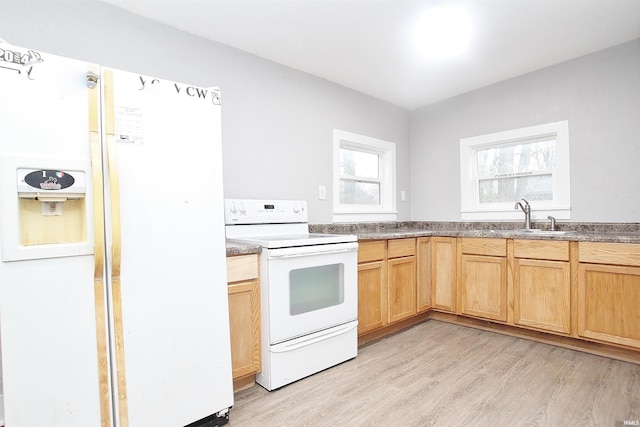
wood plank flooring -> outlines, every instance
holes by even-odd
[[[433,320],[429,321],[360,349],[355,359],[269,393],[258,385],[236,394],[229,425],[234,427],[255,426],[489,426],[622,426],[625,421],[640,421],[640,366],[589,354],[480,330]]]

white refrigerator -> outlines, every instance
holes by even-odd
[[[61,427],[116,426],[147,427],[225,424],[233,401],[226,272],[221,149],[221,100],[219,91],[106,68],[66,58],[0,43],[0,330],[3,416],[7,427]]]

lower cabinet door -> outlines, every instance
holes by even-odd
[[[581,263],[578,269],[578,334],[583,337],[594,339],[611,343],[640,348],[640,268],[606,265],[600,265]]]
[[[460,312],[464,314],[494,320],[507,321],[507,277],[506,270],[507,262],[505,257],[462,255],[461,278]]]
[[[234,379],[259,372],[261,368],[261,341],[260,318],[260,304],[259,283],[257,279],[252,281],[232,283],[228,285],[228,293],[232,362],[232,370]]]
[[[432,306],[432,288],[431,265],[431,241],[429,237],[417,238],[417,252],[416,263],[417,261],[416,271],[417,275],[416,280],[416,291],[417,313],[421,313],[429,310]]]
[[[415,256],[406,257],[388,260],[388,264],[389,314],[389,323],[393,323],[410,317],[416,314],[416,263]]]
[[[358,334],[361,335],[374,330],[384,327],[387,323],[386,285],[387,281],[386,274],[386,261],[380,261],[361,263],[358,266]]]
[[[514,324],[564,334],[570,334],[571,326],[570,320],[571,308],[570,301],[571,295],[570,266],[569,262],[526,259],[515,259],[514,274]]]
[[[432,293],[432,307],[438,310],[450,312],[455,312],[456,308],[457,270],[457,251],[456,238],[446,237],[431,237],[431,271]]]

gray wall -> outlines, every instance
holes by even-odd
[[[0,0],[0,37],[12,44],[92,62],[107,66],[205,87],[220,86],[223,97],[223,150],[225,198],[282,198],[303,199],[309,201],[310,223],[328,223],[332,221],[332,130],[336,128],[394,142],[397,146],[397,174],[398,190],[407,190],[407,202],[398,201],[399,220],[410,220],[409,114],[407,110],[314,77],[217,43],[207,41],[136,16],[95,0],[34,2],[23,0]],[[327,186],[327,200],[318,200],[318,184]]]
[[[615,222],[640,222],[640,39],[582,57],[415,110],[411,114],[411,181],[413,190],[412,220],[460,220],[460,184],[459,139],[468,137],[562,120],[569,120],[572,221]]]
[[[207,41],[135,16],[95,0],[42,2],[0,0],[0,37],[14,44],[123,69],[201,86],[220,86],[223,93],[223,157],[225,197],[292,198],[309,200],[310,223],[331,223],[332,171],[332,129],[337,128],[397,143],[398,192],[407,190],[407,202],[398,201],[399,220],[456,220],[460,219],[459,138],[568,119],[570,128],[572,221],[640,221],[640,39],[409,112],[405,110],[326,81],[213,42]],[[317,185],[327,185],[327,200],[317,201]]]

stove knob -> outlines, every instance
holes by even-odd
[[[239,211],[241,215],[246,215],[246,211],[247,212],[245,205],[244,207],[244,203],[240,203]]]
[[[298,214],[300,211],[300,210],[297,203],[294,203],[292,208],[294,213]]]
[[[232,214],[238,213],[236,212],[238,211],[235,203],[235,202],[232,202],[230,207],[229,210]]]

